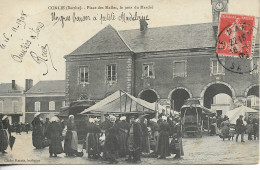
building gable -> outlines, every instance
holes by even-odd
[[[116,29],[115,29],[110,25],[108,25],[87,41],[67,56],[83,55],[90,54],[95,54],[114,53],[120,53],[131,52],[131,50],[128,46],[124,41]]]

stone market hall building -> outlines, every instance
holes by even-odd
[[[148,28],[146,21],[140,21],[140,29],[126,30],[117,30],[110,25],[107,26],[71,53],[65,56],[66,62],[66,103],[80,99],[100,100],[104,98],[117,90],[121,89],[135,96],[150,102],[157,101],[164,105],[169,105],[175,110],[179,111],[185,99],[190,98],[198,99],[205,107],[210,108],[213,103],[213,98],[218,94],[223,93],[230,96],[232,103],[245,103],[247,97],[253,95],[259,97],[259,78],[258,69],[250,73],[240,74],[234,73],[227,70],[219,63],[216,57],[216,34],[220,12],[227,12],[228,8],[228,0],[211,0],[212,10],[213,22],[196,24],[150,28]],[[251,67],[258,64],[259,48],[259,42],[256,43],[252,61],[247,60],[246,66]],[[235,59],[224,57],[219,59],[224,63],[230,63]],[[222,2],[222,8],[219,7]]]

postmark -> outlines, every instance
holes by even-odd
[[[234,14],[225,13],[221,13],[219,23],[218,34],[216,44],[216,55],[218,60],[223,67],[228,70],[232,72],[241,74],[245,73],[249,73],[257,69],[257,64],[253,62],[253,56],[257,31],[257,19],[253,16],[238,15]],[[227,58],[228,62],[223,62],[222,58]]]

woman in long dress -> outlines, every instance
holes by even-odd
[[[114,116],[110,116],[110,120],[112,123],[112,127],[111,127],[108,129],[106,137],[104,146],[107,153],[107,158],[106,158],[109,162],[109,164],[115,164],[119,162],[115,159],[117,159],[117,155],[119,150],[119,142],[118,138],[119,134],[119,129],[116,123],[116,117]]]
[[[47,137],[49,141],[50,139],[49,153],[52,158],[53,154],[56,158],[58,153],[59,154],[63,153],[62,143],[62,129],[59,120],[60,119],[55,116],[51,118],[50,123],[47,128],[46,131],[46,137]]]
[[[64,152],[65,152],[67,156],[75,156],[77,154],[78,140],[76,129],[76,126],[74,120],[74,116],[72,115],[70,115],[68,121],[67,126],[67,130],[65,138],[64,147]]]
[[[31,124],[32,124],[33,129],[32,134],[33,145],[36,149],[40,149],[43,148],[43,142],[44,138],[43,129],[43,123],[40,119],[40,114],[39,112],[34,115],[34,118]]]
[[[10,124],[9,123],[8,118],[9,117],[5,116],[2,118],[2,122],[0,119],[0,153],[1,151],[4,155],[6,152],[5,150],[7,149],[8,145],[9,138],[11,134]]]
[[[119,123],[118,121],[119,135],[119,156],[121,157],[125,157],[127,153],[127,138],[128,132],[130,128],[130,124],[127,122],[126,121],[126,117],[124,116],[123,115],[120,119]]]
[[[220,138],[221,136],[224,142],[225,138],[231,139],[230,138],[229,132],[230,130],[230,124],[228,120],[226,120],[222,122],[221,125],[221,129]]]
[[[149,135],[147,125],[147,119],[143,119],[142,124],[141,122],[142,134],[142,138],[143,136],[142,141],[142,152],[145,153],[150,153],[150,148]]]
[[[162,123],[159,124],[159,133],[158,146],[158,150],[157,150],[159,157],[160,155],[159,159],[165,159],[167,155],[168,156],[170,155],[169,146],[169,134],[170,128],[168,123],[167,122],[167,118],[166,116],[162,116],[162,121],[163,119]]]
[[[87,144],[88,158],[94,159],[98,159],[100,155],[101,151],[100,145],[99,138],[101,131],[100,127],[96,124],[95,125],[95,120],[92,118],[90,118],[89,121],[89,123],[87,127],[88,138],[87,139]]]

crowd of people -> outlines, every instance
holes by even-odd
[[[84,127],[85,131],[84,138],[84,146],[80,149],[79,141],[77,132],[77,128],[73,115],[69,115],[68,119],[66,123],[55,116],[50,119],[46,118],[45,124],[40,117],[40,113],[36,113],[32,122],[32,142],[34,147],[38,150],[49,146],[49,151],[50,157],[57,157],[58,154],[65,153],[67,157],[84,156],[83,147],[86,151],[88,159],[100,159],[113,164],[117,163],[118,158],[126,158],[125,161],[136,163],[141,162],[141,157],[149,157],[161,159],[165,159],[175,153],[175,158],[179,158],[184,155],[182,143],[181,118],[177,115],[169,115],[171,116],[161,115],[158,119],[152,118],[153,119],[147,118],[145,114],[136,117],[131,115],[127,117],[123,115],[115,117],[114,115],[106,115],[104,122],[97,118],[86,117]],[[244,142],[244,133],[248,133],[248,140],[259,139],[259,120],[255,118],[245,120],[241,114],[236,121],[236,125],[231,124],[228,117],[226,116],[219,121],[213,118],[211,121],[210,135],[219,135],[224,141],[226,137],[233,140],[234,135],[236,132],[236,142],[238,142],[239,135],[241,135],[241,142]],[[12,132],[12,128],[6,115],[0,121],[0,152],[5,153],[8,146],[8,142]],[[19,134],[20,130],[16,130],[16,133]],[[246,126],[243,122],[246,121]]]
[[[241,137],[241,142],[245,142],[244,138],[244,134],[247,133],[248,135],[248,140],[253,140],[253,136],[254,138],[254,140],[259,139],[259,119],[255,118],[245,118],[243,119],[244,116],[242,115],[241,114],[237,120],[235,125],[230,124],[229,117],[225,115],[224,117],[217,120],[213,118],[212,122],[210,126],[210,135],[219,135],[223,140],[223,142],[226,138],[230,140],[231,139],[233,140],[234,135],[236,132],[236,142],[238,142],[239,134]],[[246,123],[246,124],[244,123],[245,121]]]
[[[126,116],[117,117],[110,115],[111,116],[106,116],[103,122],[97,118],[87,118],[85,127],[86,131],[84,145],[89,159],[101,159],[113,164],[118,162],[117,158],[127,158],[126,161],[137,163],[141,161],[141,157],[152,157],[162,159],[164,159],[172,154],[176,154],[174,158],[179,158],[184,154],[182,144],[182,136],[180,128],[180,117],[169,117],[163,116],[157,120],[155,118],[151,119],[146,119],[144,115],[137,117],[132,116],[127,118]],[[43,129],[44,125],[40,119],[39,114],[35,114],[35,118],[32,122],[33,130],[32,134],[33,146],[37,149],[45,147],[45,140],[49,147],[49,152],[51,157],[57,157],[57,154],[65,153],[67,157],[79,156],[83,156],[83,149],[79,151],[77,131],[73,114],[69,116],[66,126],[56,117],[51,118],[47,127],[46,126],[45,134]],[[64,139],[64,146],[62,146],[62,142]]]

